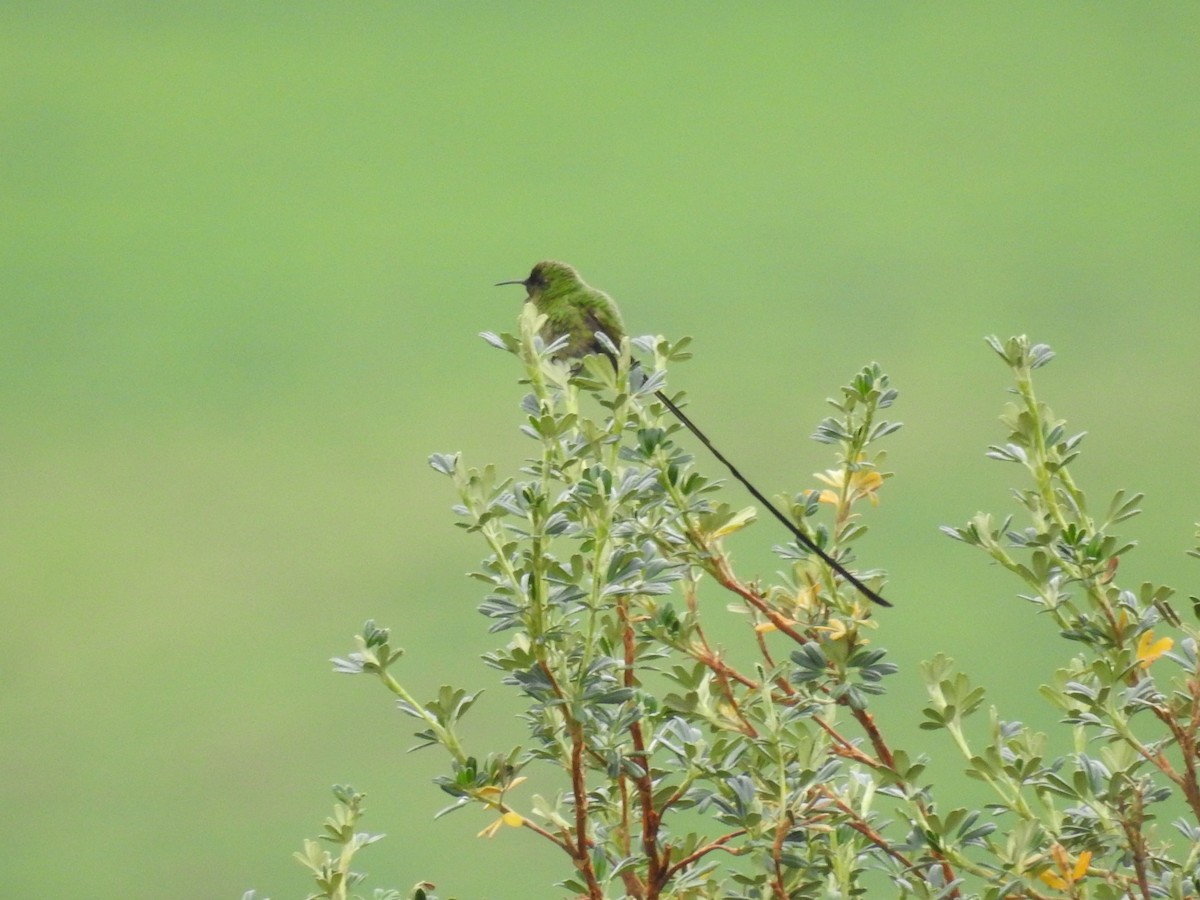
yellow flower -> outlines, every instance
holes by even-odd
[[[484,802],[488,807],[500,810],[502,814],[499,818],[480,831],[477,836],[491,838],[505,825],[512,827],[521,827],[525,821],[522,816],[514,811],[504,809],[503,798],[505,792],[517,786],[526,780],[526,776],[517,776],[512,778],[503,785],[487,785],[478,790],[476,797]]]
[[[1060,844],[1056,843],[1049,849],[1053,860],[1053,868],[1041,872],[1038,877],[1045,883],[1051,887],[1060,890],[1068,890],[1077,882],[1084,878],[1091,861],[1092,855],[1091,851],[1084,851],[1073,865],[1066,851]]]
[[[831,489],[821,490],[819,501],[836,505],[841,502],[842,493],[846,495],[846,504],[852,504],[863,498],[868,499],[875,506],[879,501],[877,492],[883,482],[883,477],[878,471],[869,468],[848,472],[845,468],[827,470],[823,473],[814,473],[817,479],[829,485]]]
[[[1144,669],[1148,668],[1152,662],[1170,650],[1173,645],[1173,639],[1166,637],[1154,640],[1153,632],[1148,630],[1141,635],[1138,642],[1136,653],[1137,663]]]
[[[846,638],[850,632],[846,622],[841,619],[834,618],[830,620],[830,624],[826,626],[817,626],[815,630],[828,631],[830,641],[836,641],[841,640]]]
[[[815,585],[810,585],[799,590],[794,599],[795,608],[799,611],[806,610],[810,610],[815,606],[819,592],[819,586]]]
[[[490,785],[480,788],[477,793],[478,797],[483,800],[489,805],[494,806],[502,799],[505,792],[518,786],[526,780],[526,776],[516,776],[502,785]]]
[[[521,815],[511,810],[502,814],[502,816],[479,832],[477,836],[491,838],[505,825],[512,827],[519,827],[523,825],[525,821]]]

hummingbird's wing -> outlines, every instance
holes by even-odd
[[[618,330],[601,321],[594,310],[588,308],[584,315],[584,323],[589,339],[582,351],[581,355],[592,354],[604,354],[616,367],[617,361],[615,355],[604,346],[595,336],[599,333],[604,333],[614,346],[619,346],[623,336]]]

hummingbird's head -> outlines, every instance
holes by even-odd
[[[552,296],[564,291],[570,290],[582,284],[582,280],[574,268],[568,264],[556,261],[543,261],[536,264],[527,279],[500,282],[496,285],[520,284],[526,287],[528,299],[533,300],[544,295]]]

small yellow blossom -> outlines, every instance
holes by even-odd
[[[1061,845],[1056,843],[1051,848],[1051,855],[1053,859],[1053,868],[1041,872],[1038,877],[1045,883],[1051,887],[1060,890],[1069,890],[1077,882],[1084,878],[1091,861],[1092,855],[1091,851],[1083,851],[1073,865],[1066,851]]]
[[[829,619],[829,624],[822,626],[814,626],[814,630],[828,632],[830,641],[837,641],[846,640],[851,642],[855,645],[864,645],[871,642],[862,637],[859,631],[859,627],[862,623],[854,619],[848,620],[837,618]]]
[[[831,489],[822,490],[819,496],[820,502],[837,505],[845,493],[846,504],[852,504],[866,497],[874,506],[879,504],[877,493],[883,482],[882,474],[873,469],[859,469],[850,473],[844,468],[827,470],[823,473],[814,473],[817,479],[829,485]]]
[[[480,788],[476,795],[490,805],[495,805],[503,796],[505,792],[518,786],[526,780],[526,776],[517,776],[502,785],[488,785]]]
[[[1136,653],[1137,662],[1144,669],[1148,668],[1154,661],[1167,652],[1173,647],[1173,639],[1166,637],[1154,640],[1153,632],[1148,630],[1141,635],[1138,642]]]
[[[830,619],[829,625],[825,626],[817,626],[816,630],[826,631],[829,632],[829,640],[834,641],[841,640],[847,637],[849,630],[847,624],[843,619]]]
[[[812,610],[816,604],[819,593],[819,587],[816,585],[811,585],[799,590],[794,600],[795,605],[797,610]]]
[[[520,814],[510,810],[504,813],[496,820],[479,832],[477,836],[491,838],[505,825],[512,827],[519,827],[523,825],[525,821]]]

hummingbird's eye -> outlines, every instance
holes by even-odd
[[[545,286],[546,281],[545,280],[544,274],[540,267],[536,267],[532,270],[526,284],[540,286]]]

